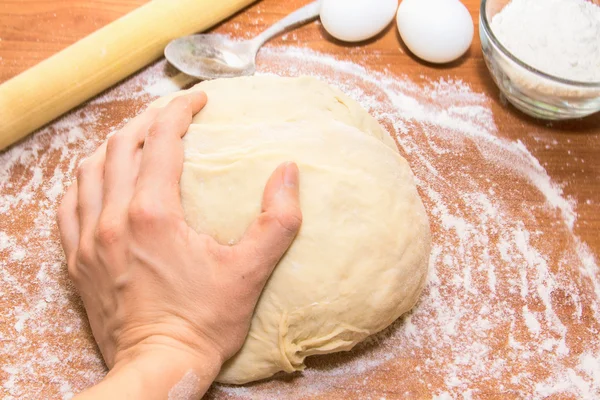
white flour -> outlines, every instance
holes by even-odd
[[[600,82],[600,7],[587,0],[513,0],[492,18],[491,27],[498,40],[520,60],[545,73],[558,77],[581,82]]]
[[[307,360],[308,368],[304,373],[243,387],[216,386],[207,398],[264,399],[303,398],[379,398],[420,397],[441,399],[499,397],[507,393],[516,398],[543,398],[554,395],[584,398],[600,398],[600,306],[600,278],[596,260],[585,244],[572,232],[577,223],[576,205],[549,176],[523,142],[504,138],[495,125],[488,98],[460,81],[438,80],[419,85],[406,78],[372,71],[358,65],[301,48],[265,48],[259,55],[259,71],[287,76],[310,74],[338,86],[368,109],[397,139],[402,153],[410,162],[432,224],[433,244],[429,284],[414,311],[352,352]],[[102,138],[121,124],[105,124],[105,114],[119,112],[127,102],[150,101],[157,96],[180,89],[191,81],[173,73],[161,61],[70,115],[0,155],[0,210],[5,218],[0,220],[0,320],[0,395],[3,399],[66,398],[99,380],[105,372],[74,291],[68,283],[54,221],[57,204],[80,159],[91,153]],[[134,107],[122,116],[132,117],[138,109]]]

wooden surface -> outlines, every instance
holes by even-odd
[[[394,72],[408,75],[418,80],[419,75],[432,79],[449,76],[468,82],[474,90],[486,92],[494,101],[494,114],[497,126],[511,138],[521,138],[528,146],[556,181],[565,185],[565,194],[576,199],[581,206],[578,211],[580,217],[576,232],[600,255],[600,200],[586,205],[588,199],[600,199],[600,141],[590,144],[588,135],[600,133],[600,113],[579,121],[548,124],[524,116],[512,107],[501,104],[499,93],[488,73],[483,60],[476,25],[475,38],[468,55],[449,66],[430,66],[417,62],[399,41],[395,27],[390,27],[384,35],[371,43],[361,46],[367,51],[380,51],[379,65],[373,64],[369,67],[376,70],[386,67]],[[67,0],[61,1],[1,0],[0,8],[0,82],[5,81],[104,25],[146,2],[142,0],[110,1]],[[281,2],[266,0],[260,7],[254,6],[217,28],[217,32],[233,32],[232,25],[238,23],[243,31],[259,32],[291,11],[308,2],[299,0]],[[325,34],[320,26],[308,25],[295,32],[301,45],[330,54],[347,54],[348,46],[333,40]],[[559,141],[560,145],[548,152],[542,145],[539,149],[530,137],[541,135]],[[583,160],[584,168],[565,166],[565,159],[573,154]],[[466,5],[477,22],[479,1],[467,0]],[[289,44],[276,39],[271,44]],[[261,9],[260,15],[252,11]]]
[[[572,199],[578,216],[573,233],[589,246],[597,260],[600,256],[600,113],[582,120],[557,123],[541,122],[525,116],[502,102],[498,92],[488,73],[483,60],[476,26],[474,43],[467,55],[450,65],[444,66],[424,65],[411,56],[400,41],[394,25],[374,40],[355,46],[340,43],[330,38],[319,24],[311,24],[297,30],[284,41],[280,37],[269,44],[273,46],[290,45],[308,48],[360,63],[364,54],[377,54],[369,58],[368,69],[375,71],[386,71],[393,75],[407,75],[417,83],[444,78],[464,81],[476,92],[483,92],[488,96],[495,123],[498,128],[498,135],[513,141],[520,140],[545,169],[552,180],[562,187],[564,197]],[[145,2],[141,0],[114,1],[110,0],[0,0],[0,83],[8,79]],[[300,0],[281,1],[264,0],[217,27],[215,31],[244,37],[251,36],[307,2]],[[131,116],[131,108],[119,109],[118,101],[111,111],[113,120]],[[514,208],[519,208],[525,202],[544,203],[544,199],[515,197],[509,201]],[[479,4],[474,0],[464,0],[476,22]],[[407,397],[430,397],[431,392],[421,388]],[[373,379],[373,393],[384,396],[377,388],[384,381]],[[397,393],[387,392],[387,398],[406,397]],[[342,388],[337,388],[338,393],[345,393],[346,398],[354,396]],[[444,383],[436,382],[436,387],[443,387]],[[494,396],[505,397],[495,391]],[[507,397],[519,397],[513,393]],[[392,371],[387,376],[395,376]],[[0,297],[0,302],[7,299]]]

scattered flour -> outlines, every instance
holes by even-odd
[[[441,399],[469,399],[505,395],[540,399],[552,395],[586,398],[600,398],[600,279],[596,260],[589,248],[572,233],[577,217],[575,201],[568,199],[522,142],[503,138],[495,124],[487,97],[460,81],[441,80],[419,85],[407,78],[371,71],[359,65],[300,48],[264,48],[259,57],[260,74],[313,75],[338,86],[364,106],[396,136],[400,149],[414,169],[419,189],[431,219],[433,242],[429,283],[415,310],[349,353],[309,358],[307,371],[243,387],[214,386],[207,398],[266,399],[297,398],[376,398],[425,397]],[[103,139],[155,97],[185,87],[192,82],[161,61],[0,155],[0,210],[5,217],[0,222],[0,300],[4,306],[0,312],[0,393],[4,399],[61,397],[66,399],[104,376],[104,366],[91,338],[80,303],[67,277],[54,218],[58,202],[80,160],[91,152]]]

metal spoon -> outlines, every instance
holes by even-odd
[[[186,74],[203,80],[251,75],[255,72],[256,66],[255,61],[259,48],[271,38],[293,26],[305,23],[318,17],[320,12],[320,0],[317,0],[304,7],[299,9],[278,22],[253,39],[245,41],[234,41],[223,35],[213,34],[197,34],[176,39],[170,42],[165,49],[165,56],[169,62],[179,70]]]

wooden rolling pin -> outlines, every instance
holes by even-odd
[[[28,70],[0,85],[0,151],[37,129],[106,89],[160,57],[168,42],[178,37],[205,30],[254,2],[256,0],[153,0],[79,41]]]

